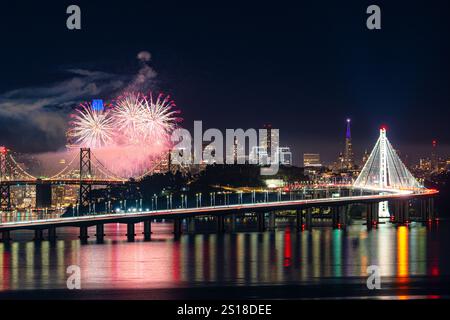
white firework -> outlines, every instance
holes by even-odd
[[[76,110],[76,113],[72,115],[71,128],[69,131],[69,137],[73,140],[72,143],[83,147],[98,148],[109,145],[113,142],[114,135],[113,134],[113,120],[110,116],[109,111],[105,110],[94,110],[89,102],[85,104],[81,104]]]
[[[174,102],[170,100],[169,96],[165,97],[160,93],[155,101],[151,94],[147,97],[138,93],[127,93],[117,99],[113,112],[113,116],[120,132],[126,136],[128,143],[135,144],[141,144],[144,140],[149,144],[156,143],[158,144],[166,141],[170,132],[175,128],[176,123],[179,119],[176,117],[177,111],[173,110]]]
[[[155,101],[151,93],[148,97],[143,96],[142,104],[144,112],[140,122],[140,130],[144,138],[159,141],[167,139],[169,134],[174,130],[179,119],[176,115],[180,112],[174,110],[175,104],[170,98],[170,96],[165,96],[160,93]]]
[[[122,132],[125,136],[133,142],[139,141],[140,137],[140,124],[144,116],[142,104],[142,99],[140,94],[131,93],[127,93],[116,100],[115,106],[113,110],[113,116],[118,127],[118,131]]]

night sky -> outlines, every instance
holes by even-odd
[[[280,1],[247,3],[228,1],[212,1],[201,3],[190,1],[147,1],[140,3],[129,0],[101,2],[59,1],[50,5],[38,0],[29,4],[9,2],[0,9],[1,48],[0,53],[0,143],[20,152],[40,152],[61,149],[65,143],[64,133],[68,114],[77,103],[97,97],[107,100],[135,84],[139,73],[145,77],[142,89],[160,90],[171,95],[182,112],[183,126],[190,129],[194,120],[203,120],[205,128],[260,128],[267,122],[280,129],[282,144],[292,147],[295,164],[301,164],[302,152],[319,152],[326,162],[334,160],[343,146],[346,118],[351,117],[354,148],[358,157],[375,142],[381,124],[387,125],[389,138],[395,147],[415,158],[428,155],[432,139],[438,139],[441,155],[448,156],[450,152],[450,131],[448,127],[450,112],[450,1]],[[71,4],[79,4],[82,12],[82,31],[69,31],[66,27],[66,7]],[[382,12],[382,30],[371,31],[366,28],[366,8],[371,4],[379,4]],[[151,52],[151,61],[143,62],[136,58],[140,51]]]

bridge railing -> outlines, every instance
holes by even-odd
[[[366,190],[351,188],[345,188],[341,186],[317,186],[312,188],[306,188],[294,190],[261,190],[249,192],[237,191],[227,191],[203,193],[167,193],[163,195],[153,195],[144,199],[128,199],[114,201],[110,200],[99,202],[91,202],[84,212],[77,206],[66,209],[65,213],[52,211],[47,209],[43,210],[17,210],[10,212],[4,212],[0,214],[0,223],[19,221],[31,221],[64,217],[71,217],[92,216],[108,214],[130,214],[142,212],[200,208],[253,204],[269,203],[332,198],[339,198],[353,196],[371,195],[379,193]]]

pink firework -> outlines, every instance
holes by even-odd
[[[150,94],[146,96],[140,93],[129,92],[119,96],[111,105],[110,109],[94,110],[90,104],[81,104],[73,115],[68,134],[71,143],[75,147],[89,147],[95,149],[95,155],[114,173],[123,177],[138,176],[146,172],[153,167],[155,160],[160,158],[169,151],[171,146],[170,135],[182,118],[178,118],[179,111],[175,109],[175,103],[167,96],[159,94],[156,99]]]

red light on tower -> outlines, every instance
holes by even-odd
[[[7,148],[3,146],[0,146],[0,153],[2,154],[6,154],[7,152]]]
[[[432,141],[432,146],[435,147],[437,146],[437,141],[435,140]]]

